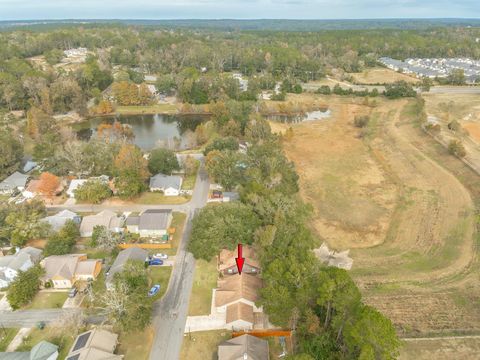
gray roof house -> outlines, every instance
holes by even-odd
[[[77,214],[76,213],[69,210],[64,210],[54,215],[46,217],[40,220],[40,221],[49,223],[51,226],[52,230],[57,231],[61,229],[69,219],[70,220],[74,221],[77,225],[79,225],[81,221],[81,217]]]
[[[106,275],[106,284],[107,288],[111,288],[113,284],[114,276],[117,273],[122,271],[125,265],[129,261],[140,261],[145,262],[148,257],[149,253],[145,250],[137,247],[133,247],[120,251],[114,262],[109,270]]]
[[[95,328],[79,335],[77,337],[68,355],[67,355],[66,360],[113,360],[122,359],[123,355],[115,355],[114,352],[118,342],[118,335],[102,329]]]
[[[13,193],[17,189],[21,191],[25,189],[27,181],[29,177],[29,175],[21,174],[21,173],[17,171],[12,174],[0,183],[0,193],[7,194]]]
[[[267,341],[250,335],[243,335],[223,342],[218,347],[218,360],[242,360],[246,359],[257,360],[269,360],[269,347]]]
[[[19,271],[25,271],[29,269],[41,259],[42,250],[31,247],[26,247],[15,253],[17,254],[0,257],[0,288],[6,287],[14,280],[17,275]]]
[[[172,220],[172,210],[166,209],[150,209],[145,211],[139,216],[129,216],[126,221],[127,231],[138,234],[142,237],[154,237],[166,235]]]
[[[28,352],[0,352],[0,359],[3,360],[56,360],[58,357],[58,346],[55,345],[46,341],[42,341],[37,344]]]
[[[181,176],[171,175],[173,176],[162,174],[158,174],[150,178],[150,191],[162,191],[167,196],[179,196],[183,180]]]
[[[117,214],[109,210],[105,210],[95,215],[85,216],[83,219],[80,226],[80,235],[83,237],[88,237],[92,236],[93,230],[96,226],[104,226],[111,231],[118,233],[122,231],[124,220],[122,217],[118,217]]]

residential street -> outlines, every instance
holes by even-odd
[[[155,303],[153,323],[155,328],[155,335],[150,354],[150,360],[178,359],[183,339],[193,279],[195,265],[195,261],[191,253],[188,253],[186,250],[192,227],[192,220],[197,209],[205,206],[208,197],[209,185],[208,177],[202,163],[197,179],[193,198],[189,204],[190,206],[181,242],[178,251],[167,291],[163,298]]]
[[[43,310],[38,310],[8,311],[0,311],[0,325],[7,328],[12,327],[23,327],[21,328],[30,327],[34,327],[40,322],[50,323],[62,317],[65,313],[76,312],[81,310],[73,309],[47,309]]]

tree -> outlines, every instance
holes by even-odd
[[[23,150],[23,146],[16,138],[11,130],[7,128],[0,130],[0,144],[3,144],[0,148],[0,177],[3,178],[11,174],[20,164],[24,154]]]
[[[95,226],[92,235],[90,245],[92,247],[98,248],[110,251],[114,249],[121,241],[121,235],[113,232],[108,229],[104,226]]]
[[[60,178],[48,172],[43,172],[40,176],[39,180],[40,180],[38,188],[38,191],[43,194],[47,196],[52,196],[56,195],[60,185]]]
[[[106,100],[101,100],[95,109],[95,113],[103,115],[108,114],[112,114],[110,113],[114,112],[114,107],[112,103],[110,101]]]
[[[456,139],[449,141],[448,149],[449,153],[455,156],[462,158],[466,156],[466,151],[464,146],[460,140],[454,140]]]
[[[189,243],[189,250],[194,254],[195,258],[201,258],[208,261],[218,254],[220,250],[226,248],[232,250],[240,243],[247,244],[252,244],[254,233],[259,224],[258,220],[254,212],[247,206],[236,202],[211,205],[203,208],[193,220],[191,241]]]
[[[190,176],[195,175],[200,165],[200,161],[196,159],[192,156],[191,155],[187,155],[184,160],[183,163],[183,168],[186,176]]]
[[[23,306],[27,304],[34,298],[38,291],[40,286],[40,276],[42,275],[43,271],[41,267],[37,265],[25,271],[19,271],[17,275],[14,280],[10,284],[7,291],[7,298],[10,305],[12,309],[16,310]]]
[[[414,90],[412,86],[405,81],[401,80],[391,84],[387,84],[385,87],[385,96],[390,99],[396,99],[404,97],[416,97],[417,95],[416,91]]]
[[[433,82],[430,78],[426,77],[423,77],[421,81],[420,87],[423,92],[429,92],[431,87],[432,85],[433,87]]]
[[[141,177],[139,173],[132,170],[124,170],[116,177],[115,182],[115,187],[119,196],[123,198],[128,199],[138,195],[142,192],[146,190],[145,180]]]
[[[97,204],[102,202],[106,199],[112,196],[112,192],[110,188],[106,183],[99,180],[90,180],[79,186],[75,191],[75,198],[79,201],[89,202],[90,203]]]
[[[161,149],[156,149],[151,152],[150,157],[148,161],[148,170],[153,174],[163,173],[161,174],[170,174],[176,170],[180,170],[180,166],[177,159],[175,152],[168,149],[159,148]]]
[[[62,228],[58,232],[51,235],[48,239],[44,251],[44,256],[57,255],[62,255],[70,253],[72,249],[76,242],[76,240],[80,235],[78,227],[72,220],[68,220]]]
[[[142,150],[135,145],[131,144],[123,144],[120,149],[114,163],[117,173],[121,173],[125,171],[130,171],[136,173],[139,177],[143,179],[147,179],[150,174],[148,170],[147,161],[143,156]]]
[[[207,156],[211,151],[216,150],[222,151],[225,150],[229,150],[236,151],[239,149],[239,145],[238,140],[234,137],[220,137],[222,138],[217,138],[212,141],[209,145],[207,145],[204,151],[204,155]]]
[[[4,225],[0,228],[0,233],[2,233],[4,237],[9,238],[12,245],[15,246],[23,246],[28,240],[43,237],[47,234],[49,226],[47,222],[41,222],[40,219],[46,216],[46,211],[44,203],[38,199],[31,202],[9,207],[4,221]]]
[[[125,266],[123,271],[115,275],[113,288],[108,291],[93,295],[99,299],[100,307],[113,324],[118,326],[125,331],[142,331],[151,321],[152,301],[147,297],[148,285],[148,280],[143,261],[129,261]]]
[[[453,69],[447,77],[447,82],[452,85],[464,85],[466,82],[465,74],[463,69]]]
[[[210,176],[223,187],[227,190],[231,190],[241,182],[243,177],[243,172],[245,165],[245,158],[242,154],[228,150],[224,151],[212,150],[208,155],[206,161],[206,168]]]

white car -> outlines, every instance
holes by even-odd
[[[168,255],[162,253],[158,253],[154,255],[153,254],[153,258],[165,260],[166,259],[168,259]]]

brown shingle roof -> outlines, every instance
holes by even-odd
[[[253,324],[255,320],[254,318],[253,307],[244,303],[240,302],[227,306],[226,317],[226,323],[228,324],[235,321],[240,320],[246,321]]]
[[[269,360],[269,349],[267,341],[250,335],[244,335],[228,340],[220,344],[218,348],[218,360],[243,360],[245,359],[244,355],[246,354],[248,360]]]
[[[237,251],[231,251],[223,248],[219,255],[219,270],[222,271],[236,265],[235,259],[237,256]],[[260,268],[260,264],[256,257],[255,253],[252,247],[248,245],[243,246],[243,256],[245,259],[245,264],[253,267]]]
[[[255,276],[244,273],[240,275],[236,275],[227,277],[221,280],[218,280],[217,289],[215,293],[215,302],[216,306],[221,306],[244,299],[255,303],[259,299],[257,292],[262,286],[262,280]]]

